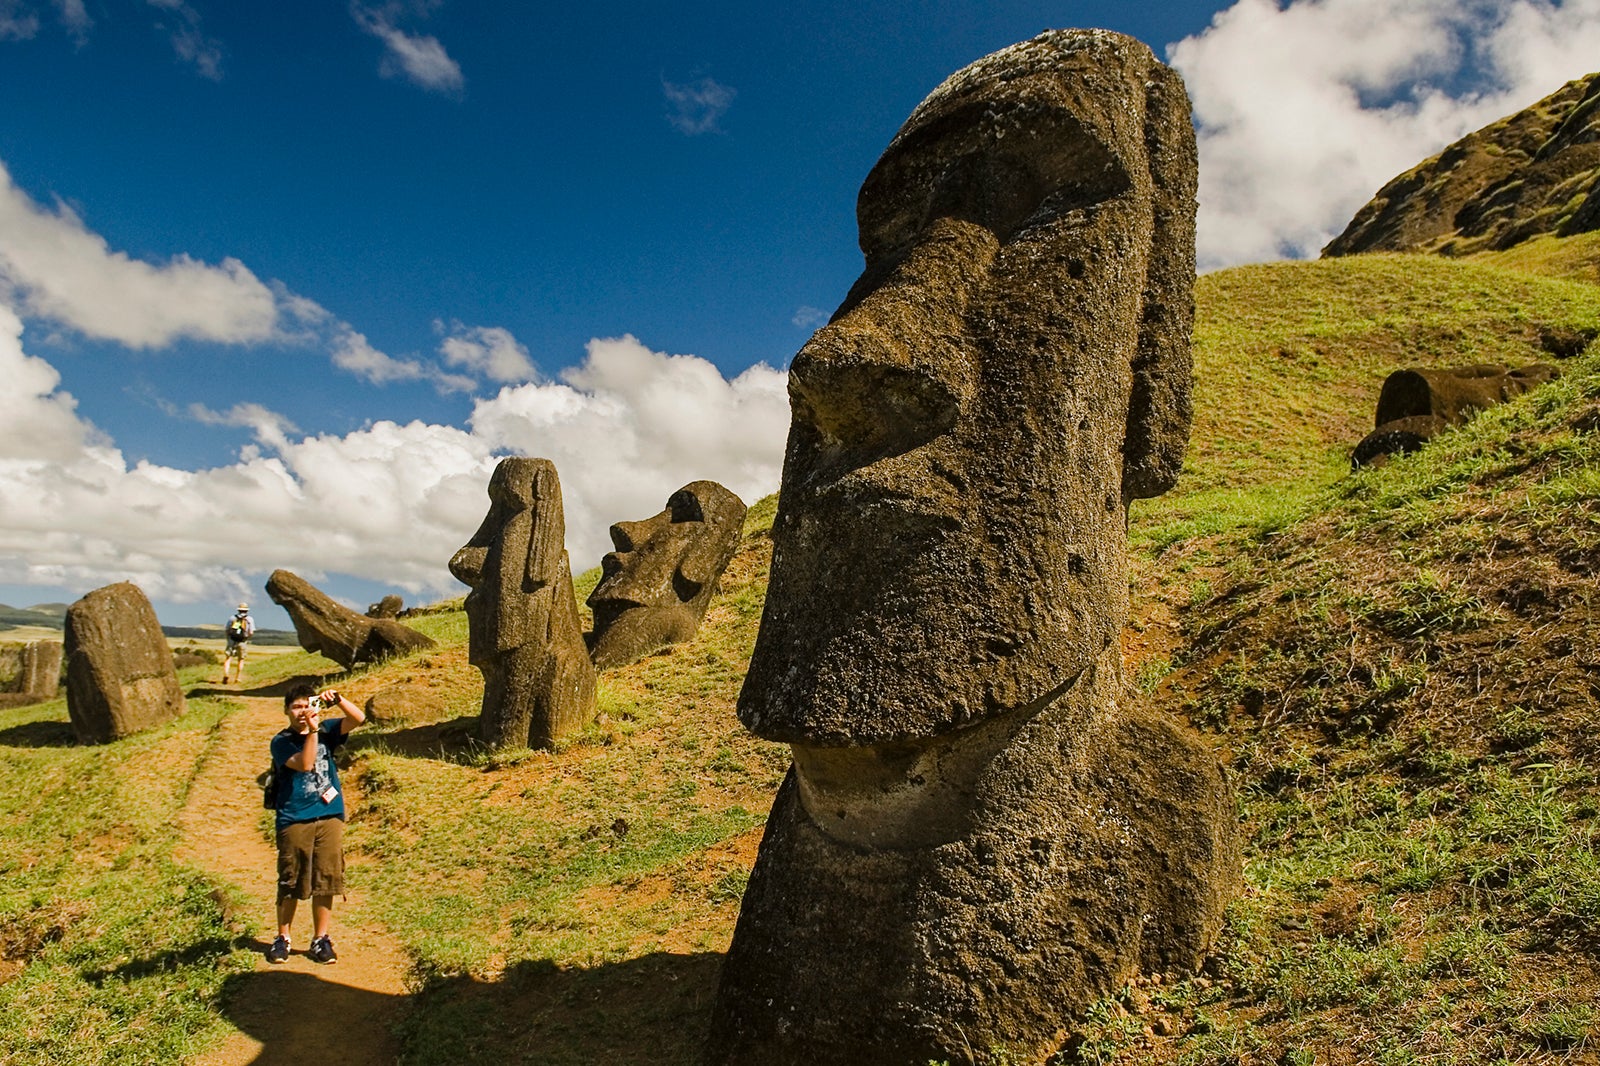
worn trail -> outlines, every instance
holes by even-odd
[[[224,1010],[237,1031],[215,1050],[195,1060],[197,1066],[299,1064],[332,1052],[343,1066],[387,1066],[397,1061],[398,1049],[390,1028],[406,1005],[406,956],[366,905],[358,889],[336,905],[332,938],[340,955],[337,964],[321,967],[303,954],[311,938],[310,903],[302,903],[293,932],[294,952],[286,964],[273,966],[258,956],[257,969],[232,986]],[[280,699],[240,697],[245,708],[222,719],[213,745],[200,768],[181,817],[182,841],[178,855],[240,889],[269,940],[273,932],[274,848],[262,830],[264,814],[253,779],[265,768],[268,740],[283,724]],[[347,774],[345,784],[353,810],[361,803]],[[352,861],[351,880],[359,887],[361,868]]]

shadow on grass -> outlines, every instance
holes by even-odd
[[[388,995],[336,983],[339,968],[323,969],[296,953],[287,963],[228,977],[222,995],[223,1011],[238,1030],[263,1046],[251,1062],[256,1066],[301,1066],[311,1057],[331,1052],[343,1066],[397,1062],[427,1066],[476,1062],[499,1063],[536,1062],[546,1066],[698,1064],[722,958],[721,954],[658,954],[590,968],[561,968],[547,962],[520,963],[492,982],[464,976],[435,978],[417,995]],[[389,1038],[372,1047],[364,1038],[374,1029]]]
[[[384,732],[368,732],[352,738],[354,747],[371,747],[413,758],[428,758],[459,762],[472,762],[482,757],[486,750],[479,738],[479,715],[468,715],[447,720]]]
[[[197,684],[186,691],[185,697],[192,698],[220,696],[257,697],[283,697],[294,685],[304,682],[320,689],[330,684],[336,679],[345,675],[347,671],[336,671],[325,674],[304,674],[294,675],[268,683],[247,687],[229,684]]]
[[[130,960],[112,968],[83,973],[84,980],[97,987],[116,981],[127,981],[184,968],[223,957],[237,949],[251,949],[257,946],[251,937],[239,937],[232,940],[219,937],[211,937],[189,945],[180,950],[160,953]]]
[[[0,746],[24,748],[69,747],[77,745],[76,738],[69,721],[48,720],[23,723],[0,730]]]
[[[699,1064],[723,956],[716,953],[679,954],[655,953],[634,959],[586,968],[562,968],[545,961],[517,963],[495,982],[465,977],[437,978],[426,986],[401,1028],[406,1063],[424,1064],[471,1062],[536,1062],[544,1066],[584,1066],[595,1063],[660,1066]]]

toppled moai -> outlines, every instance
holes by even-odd
[[[1089,1006],[1141,971],[1192,971],[1209,951],[1240,873],[1233,795],[1213,754],[1186,727],[1139,706],[1123,678],[1119,637],[1129,614],[1125,526],[1129,501],[1166,492],[1177,478],[1190,427],[1196,156],[1182,80],[1134,39],[1102,31],[1055,31],[1001,51],[954,74],[917,107],[866,179],[857,204],[865,270],[832,318],[793,359],[789,383],[792,415],[777,515],[769,592],[738,715],[757,736],[790,744],[794,761],[774,803],[722,974],[705,1057],[713,1064],[976,1062],[1002,1046],[1028,1062],[1058,1046]]]
[[[143,591],[133,583],[123,582],[96,589],[69,606],[64,623],[64,655],[66,660],[67,704],[73,730],[80,743],[105,743],[159,726],[184,714],[185,699],[177,679],[172,653],[153,608]]]
[[[515,457],[501,460],[489,482],[490,509],[478,531],[450,560],[450,573],[473,589],[464,600],[469,623],[469,658],[485,677],[479,736],[489,746],[546,748],[592,721],[596,713],[594,668],[587,653],[564,542],[564,516],[560,486],[554,465],[549,460]]]
[[[1389,455],[1415,451],[1443,429],[1464,424],[1480,411],[1504,402],[1559,377],[1560,369],[1550,363],[1536,362],[1515,369],[1496,364],[1480,364],[1454,368],[1430,369],[1403,369],[1390,374],[1382,386],[1376,408],[1375,427],[1352,451],[1352,467],[1380,465]]]
[[[721,577],[738,546],[747,509],[737,495],[714,481],[694,481],[673,493],[660,513],[644,520],[614,524],[609,530],[615,549],[601,560],[604,577],[586,600],[595,617],[589,644],[595,668],[602,670],[631,663],[664,646],[689,641],[698,630]]]
[[[19,706],[41,702],[54,698],[60,686],[64,652],[62,643],[54,640],[36,640],[13,646],[0,653],[6,672],[11,675],[11,680],[0,692],[0,706]]]
[[[271,599],[286,610],[294,626],[298,643],[305,650],[325,656],[345,668],[433,647],[436,641],[392,619],[372,618],[343,606],[301,577],[283,568],[271,573],[265,589]]]

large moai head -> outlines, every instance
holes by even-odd
[[[1070,683],[1116,641],[1127,611],[1125,530],[1128,501],[1165,492],[1175,481],[1188,435],[1196,161],[1188,101],[1180,80],[1141,43],[1105,31],[1059,31],[1004,49],[952,75],[913,112],[864,182],[856,209],[866,268],[832,318],[795,357],[790,374],[791,417],[767,605],[739,709],[744,724],[762,737],[818,747],[916,742],[1034,703]]]
[[[513,457],[500,461],[489,482],[490,508],[477,533],[455,554],[448,565],[452,575],[472,588],[464,601],[470,629],[469,660],[481,666],[511,649],[546,640],[555,586],[564,562],[564,518],[559,480],[553,463],[544,459]]]
[[[721,575],[738,547],[747,508],[737,495],[714,481],[694,481],[671,494],[662,512],[644,520],[615,523],[609,530],[615,550],[602,559],[603,578],[586,600],[595,614],[590,653],[597,668],[604,669],[629,663],[661,647],[690,639],[699,627]]]

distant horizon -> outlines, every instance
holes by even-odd
[[[786,364],[848,291],[861,265],[854,218],[856,189],[910,110],[947,76],[986,54],[1061,24],[1098,25],[1142,39],[1183,75],[1193,102],[1200,152],[1200,269],[1314,255],[1382,185],[1463,135],[1531,104],[1597,65],[1600,9],[1530,0],[1392,5],[1380,0],[1195,0],[1137,8],[1102,1],[956,0],[927,11],[884,0],[819,0],[801,10],[723,3],[546,9],[506,3],[228,5],[211,0],[10,1],[0,17],[0,372],[12,386],[0,399],[0,600],[62,603],[116,580],[135,580],[171,624],[220,623],[241,598],[281,629],[261,586],[272,569],[289,568],[352,607],[395,593],[421,604],[465,593],[445,565],[484,517],[488,476],[503,455],[549,457],[560,473],[573,571],[598,565],[611,523],[654,515],[681,484],[716,479],[750,503],[777,489],[788,422]]]

